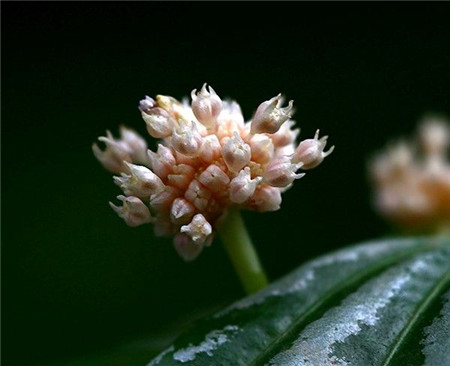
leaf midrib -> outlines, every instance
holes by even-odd
[[[378,273],[393,264],[395,264],[406,258],[415,254],[434,249],[428,245],[426,246],[410,249],[396,255],[388,258],[371,266],[355,275],[349,276],[343,280],[326,295],[313,302],[294,322],[275,339],[253,360],[249,364],[249,366],[257,366],[264,365],[269,357],[271,357],[282,345],[286,340],[293,339],[299,332],[303,328],[307,325],[306,321],[311,318],[316,319],[320,317],[327,309],[314,316],[314,313],[324,307],[329,301],[343,293],[348,289],[355,287],[360,283]]]
[[[419,304],[411,315],[408,321],[399,334],[396,338],[393,345],[390,350],[383,362],[381,366],[386,366],[391,365],[392,360],[399,351],[405,342],[406,339],[412,330],[419,321],[421,317],[426,311],[433,303],[436,298],[438,298],[445,288],[450,285],[450,270],[446,271],[436,284],[428,293],[423,300]]]

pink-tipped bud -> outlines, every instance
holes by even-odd
[[[171,220],[174,224],[181,225],[186,224],[191,221],[191,219],[195,212],[195,209],[191,203],[186,200],[182,198],[176,198],[173,202],[170,215]]]
[[[275,133],[280,129],[281,125],[285,122],[292,116],[293,103],[292,99],[289,103],[288,106],[284,108],[280,108],[282,102],[282,98],[280,94],[260,104],[256,111],[251,123],[251,133],[267,133],[271,134]]]
[[[263,184],[260,184],[257,188],[250,200],[250,207],[259,212],[264,212],[275,211],[279,209],[282,201],[280,188],[278,188]]]
[[[180,153],[189,157],[193,157],[198,155],[202,141],[202,137],[198,130],[196,123],[193,121],[191,121],[190,125],[186,122],[182,120],[179,120],[179,126],[174,128],[172,138],[172,145],[174,149]]]
[[[266,135],[262,134],[257,134],[252,137],[249,143],[251,147],[251,159],[256,162],[260,164],[265,164],[269,162],[272,158],[274,154],[274,146],[271,138]]]
[[[238,133],[235,130],[233,137],[229,138],[223,147],[221,151],[224,160],[226,164],[230,171],[237,173],[250,161],[251,155],[251,149],[249,145],[245,143]]]
[[[275,160],[269,163],[264,174],[264,181],[268,184],[275,187],[285,187],[292,183],[295,179],[299,179],[305,175],[304,173],[300,174],[296,174],[296,171],[301,167],[303,163],[291,163],[290,159],[286,156]]]
[[[126,164],[131,174],[122,173],[120,177],[114,177],[114,181],[124,192],[128,196],[136,196],[140,198],[147,198],[151,195],[159,192],[164,189],[164,184],[159,177],[146,167],[127,163]]]
[[[236,177],[231,180],[230,187],[230,200],[235,203],[241,204],[248,200],[254,193],[257,186],[262,180],[262,177],[256,177],[253,179],[251,179],[251,175],[250,168],[246,167],[247,168],[242,169]]]
[[[198,121],[208,128],[212,128],[216,125],[216,120],[222,108],[222,101],[210,85],[207,91],[207,84],[205,83],[198,94],[195,88],[191,93],[192,101],[192,110],[194,114]]]
[[[128,226],[135,227],[147,223],[153,222],[153,219],[148,208],[139,198],[131,196],[127,197],[120,195],[116,197],[124,204],[120,207],[115,205],[111,202],[109,202],[112,209],[125,221]]]
[[[121,126],[120,129],[121,137],[121,141],[126,145],[127,145],[133,162],[135,162],[144,164],[148,162],[147,149],[147,142],[138,134],[135,131],[124,126]]]
[[[173,167],[173,173],[168,175],[168,183],[171,185],[180,189],[186,189],[190,183],[194,176],[195,170],[191,165],[183,164],[179,164]]]
[[[193,204],[198,210],[203,211],[207,208],[210,203],[211,197],[211,192],[197,180],[192,180],[185,193],[185,198]]]
[[[114,139],[114,138],[110,131],[107,131],[107,137],[102,136],[97,139],[105,144],[106,148],[102,151],[97,144],[92,144],[92,149],[95,156],[106,169],[114,173],[119,173],[125,170],[126,168],[124,161],[130,162],[132,161],[130,149],[128,145],[119,140]]]
[[[151,167],[154,173],[158,175],[161,178],[166,178],[168,174],[170,174],[173,170],[174,165],[176,164],[176,160],[170,148],[168,148],[161,144],[158,144],[157,154],[150,150],[148,150],[148,155]]]
[[[197,258],[205,246],[196,244],[191,240],[189,236],[183,233],[180,233],[175,236],[173,240],[174,246],[177,252],[183,260],[187,261],[191,261]]]
[[[221,146],[217,136],[213,134],[212,134],[203,138],[202,144],[200,148],[200,150],[199,157],[205,162],[209,163],[218,159],[221,153]]]
[[[194,244],[200,245],[204,244],[212,233],[212,227],[202,214],[196,214],[188,225],[185,225],[180,228],[180,232],[187,234]]]
[[[147,130],[150,135],[155,138],[162,138],[169,137],[172,133],[173,129],[176,124],[175,120],[167,111],[162,108],[158,107],[154,107],[146,112],[141,113],[143,119],[146,124]]]
[[[334,145],[326,152],[323,151],[326,145],[328,136],[325,136],[319,139],[319,130],[317,130],[315,135],[313,139],[307,139],[301,142],[297,148],[292,158],[292,163],[303,163],[302,169],[307,170],[315,167],[319,165],[323,160],[326,157],[332,153],[334,149]]]
[[[154,99],[148,96],[145,96],[145,98],[139,101],[138,109],[142,112],[146,113],[147,112],[156,105],[156,103]]]
[[[230,180],[228,176],[221,168],[214,164],[211,164],[206,170],[202,172],[198,178],[200,182],[212,192],[216,193],[218,192],[225,191],[228,187]]]

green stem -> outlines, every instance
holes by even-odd
[[[266,286],[268,282],[265,274],[244,223],[239,210],[230,210],[225,220],[221,225],[218,230],[219,235],[247,294],[256,292]]]

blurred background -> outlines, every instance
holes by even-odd
[[[231,97],[239,102],[248,120],[259,104],[280,92],[296,102],[296,118],[303,139],[312,136],[318,127],[337,150],[319,167],[309,173],[285,194],[281,211],[266,214],[244,213],[245,220],[270,279],[277,279],[314,256],[367,239],[396,234],[372,211],[366,169],[367,159],[392,138],[413,133],[417,122],[428,111],[450,115],[450,38],[445,3],[413,4],[398,10],[392,5],[361,4],[348,7],[341,4],[244,3],[58,3],[2,2],[2,357],[4,365],[88,364],[88,360],[99,356],[97,364],[144,364],[180,329],[194,318],[244,296],[243,291],[219,242],[203,252],[196,262],[185,264],[176,254],[169,239],[154,238],[151,226],[128,228],[107,205],[120,191],[92,155],[91,144],[109,128],[116,135],[120,124],[125,124],[145,135],[145,127],[136,105],[144,95],[166,94],[181,98],[208,81],[222,98]]]

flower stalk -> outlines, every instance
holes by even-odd
[[[240,213],[238,210],[230,210],[224,222],[219,226],[218,231],[219,236],[225,248],[247,294],[257,292],[268,284],[268,280],[264,271]]]

